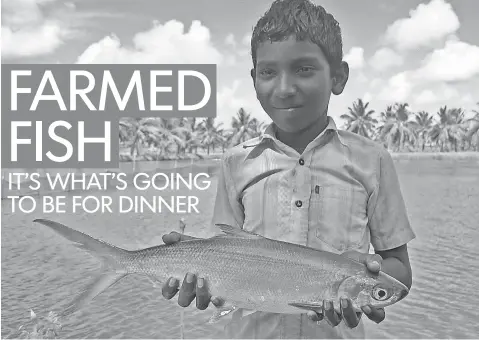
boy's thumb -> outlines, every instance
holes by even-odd
[[[167,245],[173,244],[178,242],[181,241],[181,234],[178,233],[174,231],[164,235],[162,237],[163,242]]]

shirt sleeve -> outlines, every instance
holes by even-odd
[[[379,164],[377,184],[370,198],[370,203],[368,207],[369,223],[369,227],[371,234],[371,243],[375,250],[381,251],[395,248],[405,244],[412,240],[416,237],[409,220],[398,177],[393,160],[389,152],[383,148],[379,158]]]
[[[221,161],[218,179],[217,190],[213,215],[211,226],[211,232],[216,235],[221,233],[215,224],[225,224],[236,227],[242,228],[244,221],[244,209],[241,203],[232,179],[229,164],[229,158],[224,154]]]

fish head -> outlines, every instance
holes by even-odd
[[[408,295],[409,289],[403,284],[394,278],[382,272],[375,275],[366,275],[362,274],[348,277],[340,284],[338,291],[338,298],[345,297],[350,298],[356,311],[361,311],[362,306],[370,305],[377,308],[382,308],[396,303],[402,300]]]

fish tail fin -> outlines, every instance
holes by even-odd
[[[34,222],[40,223],[52,229],[59,234],[69,240],[75,243],[75,247],[86,251],[95,257],[101,259],[102,267],[100,273],[96,275],[92,281],[88,284],[66,308],[61,314],[62,317],[72,314],[86,305],[92,300],[110,287],[129,274],[126,267],[121,263],[120,259],[127,257],[130,252],[124,249],[114,246],[68,227],[60,223],[45,219],[35,219]]]

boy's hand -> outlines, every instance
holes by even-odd
[[[321,321],[325,316],[327,322],[334,327],[338,325],[343,318],[348,327],[355,328],[359,323],[361,316],[361,312],[355,313],[352,307],[352,303],[350,299],[341,299],[341,305],[338,312],[331,301],[323,301],[322,313],[311,311],[307,313],[309,318],[313,321]],[[342,254],[344,256],[365,264],[370,271],[377,273],[380,272],[382,260],[381,256],[377,254],[365,254],[354,251],[350,251]],[[377,323],[382,322],[385,318],[385,312],[383,308],[375,308],[369,305],[362,307],[362,311],[367,315],[369,319]]]
[[[221,299],[210,295],[206,282],[202,277],[197,279],[195,275],[191,273],[187,273],[183,281],[181,288],[179,286],[179,280],[172,277],[169,278],[162,288],[162,296],[169,300],[174,297],[179,291],[178,304],[183,307],[188,307],[195,298],[196,296],[196,305],[198,309],[203,310],[207,308],[211,301],[215,306],[219,307],[225,302]],[[170,245],[182,241],[195,239],[196,238],[175,232],[172,232],[163,236],[162,238],[165,244]]]
[[[188,307],[195,298],[196,296],[196,307],[201,310],[205,310],[209,305],[210,302],[217,307],[223,306],[224,302],[221,298],[212,296],[210,294],[205,280],[202,278],[197,279],[195,275],[191,273],[187,273],[183,281],[181,288],[179,286],[179,279],[171,278],[162,286],[162,295],[167,299],[173,298],[179,291],[178,304],[183,307]]]
[[[168,234],[163,235],[162,238],[163,242],[167,245],[169,245],[182,241],[197,239],[194,237],[186,235],[173,231]]]

